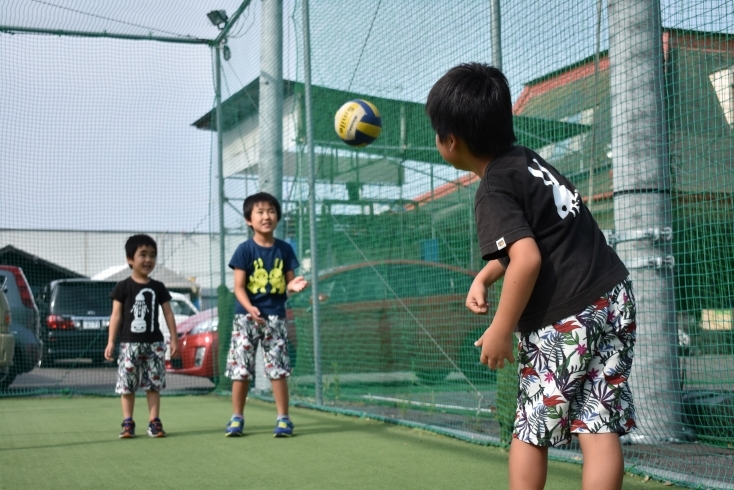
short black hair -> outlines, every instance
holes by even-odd
[[[266,192],[261,192],[248,196],[243,203],[243,213],[244,217],[247,221],[251,221],[251,215],[255,204],[262,203],[267,203],[274,207],[276,211],[278,221],[281,221],[281,207],[276,197]]]
[[[157,252],[157,245],[154,239],[148,235],[144,234],[136,234],[128,238],[125,244],[125,250],[127,259],[133,259],[136,252],[140,247],[145,246],[149,246],[153,248]]]
[[[451,69],[435,83],[429,93],[426,105],[426,112],[438,137],[443,142],[451,134],[466,142],[469,152],[476,157],[485,157],[494,158],[510,150],[516,141],[512,118],[512,102],[508,83],[506,78],[500,70],[487,64],[473,62],[461,64]]]

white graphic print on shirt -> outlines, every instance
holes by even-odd
[[[154,290],[149,288],[144,288],[136,295],[134,304],[131,310],[135,318],[133,320],[131,324],[131,333],[144,333],[147,329],[148,324],[145,319],[146,313],[154,311],[153,309],[149,309],[146,303],[144,293],[148,292],[151,293],[152,299],[152,307],[156,307],[156,295]],[[153,326],[151,324],[151,331],[153,330]]]
[[[554,200],[559,216],[563,219],[570,213],[575,217],[580,209],[579,198],[577,190],[573,193],[565,186],[560,184],[549,171],[540,165],[536,158],[532,160],[539,166],[540,172],[529,166],[528,169],[533,176],[541,178],[546,186],[552,186]]]

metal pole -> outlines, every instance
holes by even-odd
[[[500,0],[491,0],[490,10],[491,20],[491,38],[492,60],[492,65],[502,71],[502,59],[501,36],[501,21]]]
[[[310,35],[309,12],[308,0],[303,0],[302,5],[304,52],[304,69],[306,140],[307,153],[309,172],[309,212],[311,275],[313,335],[314,373],[315,381],[315,400],[317,405],[323,405],[322,386],[321,353],[320,348],[320,330],[318,272],[317,249],[318,245],[316,215],[316,193],[315,186],[316,182],[313,125],[312,108]]]
[[[252,0],[244,0],[232,16],[230,17],[222,28],[219,35],[217,37],[213,42],[216,45],[220,45],[239,18],[243,14],[244,10],[248,7]]]
[[[639,428],[632,436],[632,441],[651,444],[688,439],[682,423],[673,277],[672,244],[669,234],[655,236],[643,231],[648,229],[671,230],[672,219],[664,97],[664,78],[661,15],[659,0],[608,0],[611,93],[613,182],[616,247],[617,252],[630,271],[637,303],[637,339],[630,380],[635,400]]]
[[[50,29],[34,28],[15,26],[8,26],[0,25],[0,32],[4,32],[12,34],[17,33],[44,34],[58,36],[121,39],[128,40],[158,41],[167,43],[196,44],[215,45],[212,40],[187,37],[158,36],[152,34],[144,35],[118,34],[103,32],[80,31],[61,29]]]
[[[225,249],[225,222],[224,213],[225,203],[224,182],[223,159],[223,143],[222,110],[221,75],[222,70],[221,61],[221,43],[215,47],[215,53],[216,85],[215,89],[216,109],[217,154],[218,176],[219,212],[219,227],[220,283],[221,286],[226,286]]]
[[[261,71],[259,83],[259,147],[258,183],[260,192],[268,192],[282,202],[283,160],[282,124],[283,116],[282,41],[282,0],[262,0],[261,27]],[[284,226],[276,228],[276,237],[283,238]]]

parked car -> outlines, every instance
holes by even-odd
[[[170,292],[171,296],[170,304],[175,320],[177,326],[192,316],[200,313],[187,296],[183,294],[175,292]],[[165,321],[162,307],[159,307],[158,319],[159,327],[164,337],[166,344],[166,350],[165,359],[170,361],[170,333]]]
[[[474,315],[465,308],[466,295],[476,274],[472,271],[437,263],[406,260],[386,260],[372,263],[360,263],[342,267],[321,274],[319,280],[321,365],[324,372],[355,373],[411,371],[423,382],[439,382],[457,368],[473,382],[493,382],[494,374],[478,362],[480,351],[473,343],[487,328],[495,307],[490,297],[489,317]],[[299,373],[312,374],[313,367],[312,345],[313,329],[310,291],[290,297],[289,305],[293,312],[299,341]]]
[[[218,311],[216,307],[201,312],[189,318],[177,326],[177,330],[179,337],[179,357],[167,361],[167,371],[171,373],[205,377],[213,379],[218,375],[218,355],[219,351],[218,330]],[[288,322],[289,350],[291,365],[295,366],[296,358],[296,333],[290,310],[287,311]]]
[[[18,375],[31,371],[38,366],[41,359],[43,343],[40,338],[40,330],[39,311],[27,280],[21,268],[16,266],[0,265],[0,280],[4,279],[7,290],[5,293],[12,312],[12,321],[10,329],[15,339],[15,345],[13,365],[5,381],[9,386]]]
[[[167,371],[178,374],[206,377],[212,379],[217,375],[218,343],[218,337],[217,333],[218,323],[217,309],[213,308],[199,313],[190,317],[176,326],[179,337],[179,358],[167,359]]]
[[[77,358],[91,359],[94,364],[101,365],[105,362],[104,351],[107,344],[109,323],[112,307],[112,301],[109,296],[116,283],[111,281],[98,281],[87,279],[64,279],[54,281],[45,287],[41,295],[42,311],[44,321],[41,331],[44,344],[44,363],[51,364],[60,359]]]
[[[7,290],[6,281],[5,277],[0,277],[0,391],[7,389],[14,380],[9,378],[13,363],[15,341],[14,337],[10,330],[11,322],[11,310],[5,294]]]

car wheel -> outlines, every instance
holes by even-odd
[[[6,391],[14,381],[17,375],[11,366],[7,366],[9,367],[0,368],[0,391]]]
[[[56,357],[48,353],[44,352],[42,356],[41,366],[46,368],[53,367],[53,366],[56,362]]]
[[[99,367],[103,367],[105,365],[106,361],[104,354],[94,354],[92,357],[92,362],[93,366]]]
[[[497,375],[496,371],[490,369],[479,361],[481,349],[473,344],[484,333],[485,329],[481,328],[473,331],[466,336],[461,346],[459,357],[459,366],[464,375],[473,383],[492,384],[496,384]]]

